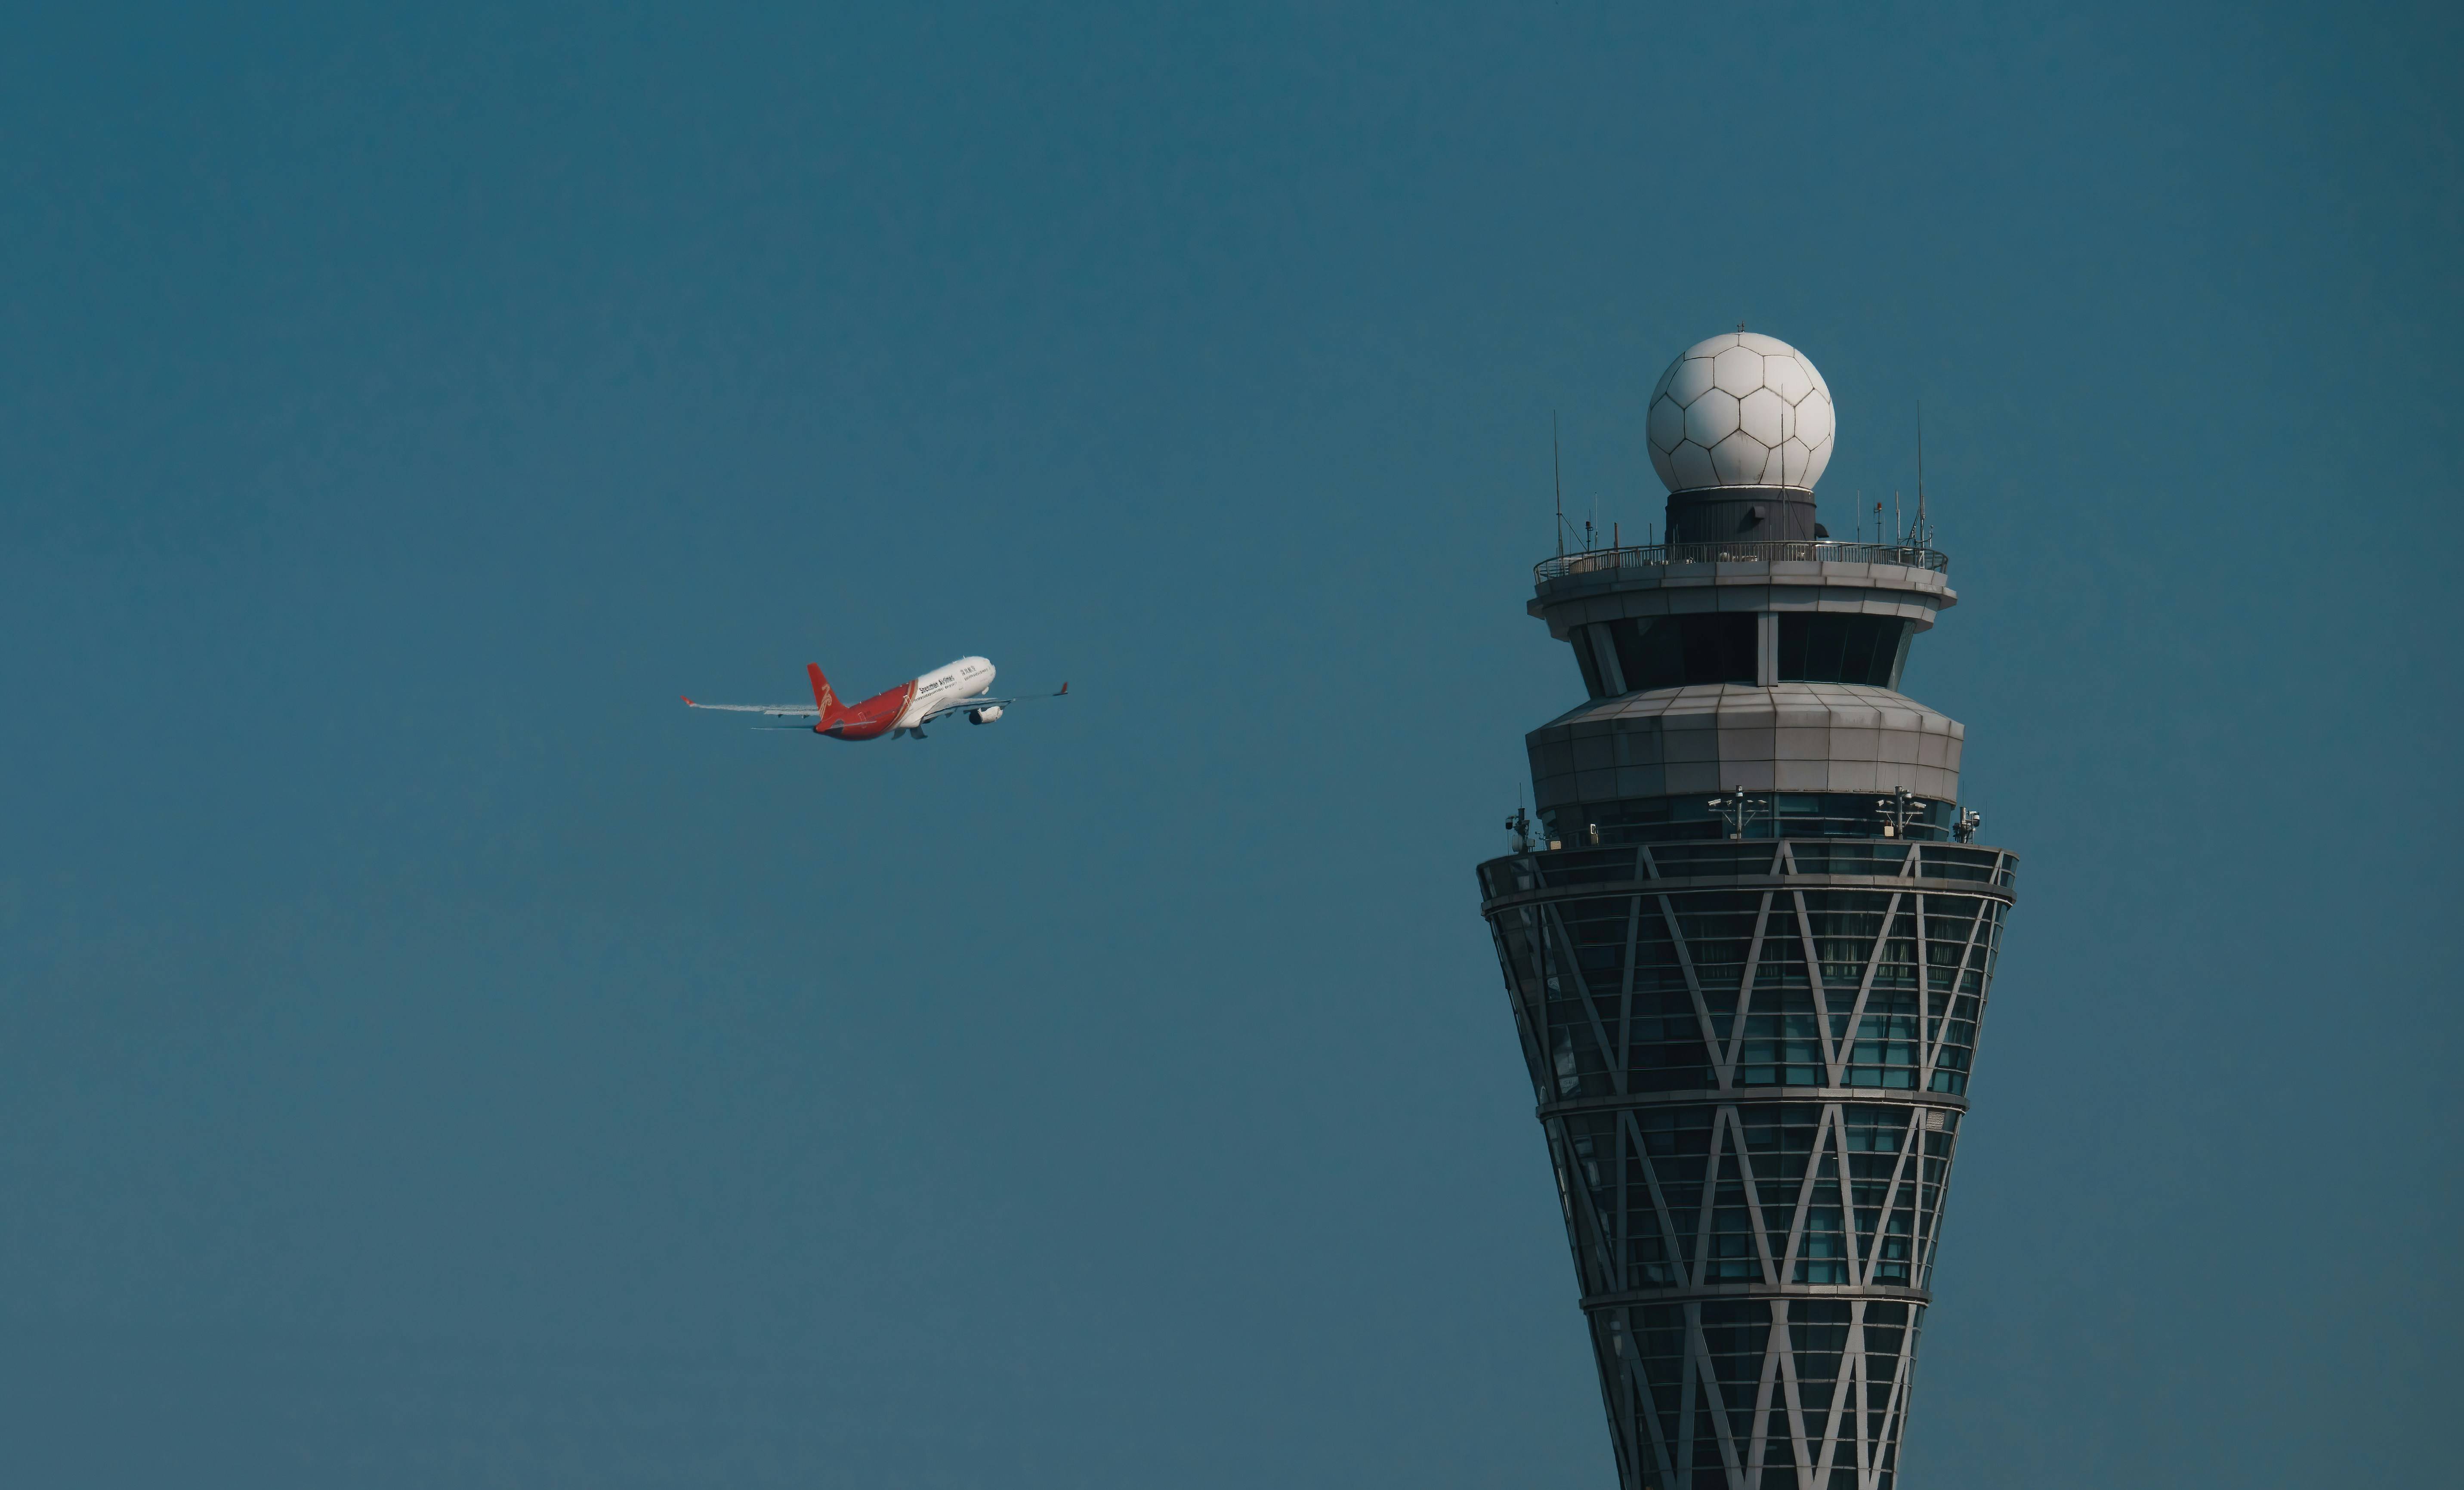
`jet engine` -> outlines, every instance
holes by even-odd
[[[967,716],[970,723],[979,725],[988,723],[998,720],[1002,716],[1003,710],[1001,705],[988,705],[983,707],[969,710]]]

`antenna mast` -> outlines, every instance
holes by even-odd
[[[1920,545],[1930,546],[1931,533],[1927,513],[1924,477],[1922,416],[1922,399],[1917,401],[1917,467],[1918,505],[1916,540]]]
[[[1555,495],[1556,539],[1557,555],[1561,560],[1565,555],[1564,540],[1564,521],[1562,507],[1562,483],[1557,414],[1552,411],[1551,432],[1552,439],[1552,485]]]

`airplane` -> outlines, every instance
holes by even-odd
[[[868,741],[885,736],[925,738],[925,725],[962,711],[972,724],[991,723],[1021,700],[989,696],[997,670],[987,658],[968,656],[852,705],[841,703],[818,664],[806,665],[814,698],[814,704],[748,705],[703,703],[684,697],[687,707],[811,720],[810,731],[841,741]],[[1069,686],[1066,680],[1055,694],[1042,697],[1066,697]],[[804,730],[807,725],[755,726]]]

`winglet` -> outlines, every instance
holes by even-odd
[[[1066,679],[1060,688],[1053,697],[1067,696],[1069,684]]]
[[[694,706],[693,701],[688,697],[684,696],[680,696],[684,703],[689,707]]]

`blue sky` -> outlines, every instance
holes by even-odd
[[[1906,690],[1969,725],[1967,792],[2025,867],[1977,1072],[1906,1454],[1909,1485],[2282,1486],[2436,1479],[2458,1374],[2453,841],[2464,206],[2455,15],[2375,7],[1756,7],[641,8],[28,11],[0,64],[0,753],[12,786],[0,878],[0,1474],[50,1485],[1510,1486],[1607,1483],[1610,1458],[1546,1162],[1471,879],[1522,784],[1521,734],[1580,697],[1573,662],[1521,609],[1550,536],[1549,421],[1561,422],[1569,506],[1633,530],[1660,519],[1642,411],[1670,356],[1740,320],[1805,349],[1840,408],[1824,515],[1914,485],[1915,408],[1959,607],[1915,648]],[[969,651],[1070,700],[913,746],[842,747],[686,714],[674,696],[796,699],[808,659],[863,692]]]

